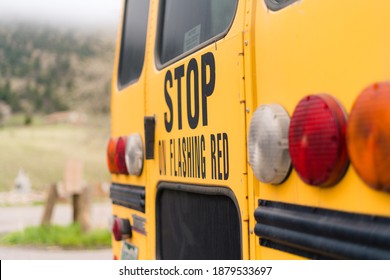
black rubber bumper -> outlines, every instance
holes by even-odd
[[[259,241],[260,245],[287,252],[308,258],[315,259],[390,259],[390,219],[385,217],[356,214],[319,208],[308,207],[290,204],[269,201],[259,200],[259,206],[255,211],[255,218],[257,222],[255,229],[256,235],[260,237]]]

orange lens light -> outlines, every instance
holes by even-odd
[[[119,173],[118,168],[115,161],[116,149],[117,142],[117,138],[110,138],[108,143],[107,150],[107,165],[110,173],[115,174]]]
[[[372,85],[367,88],[360,94],[352,108],[348,122],[347,135],[347,142],[349,154],[352,164],[363,181],[373,188],[379,190],[390,192],[390,96],[390,82],[385,82]]]

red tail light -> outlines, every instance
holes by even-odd
[[[116,217],[115,216],[113,223],[112,231],[114,238],[116,241],[120,241],[127,238],[131,238],[132,236],[132,228],[128,219],[123,219]]]
[[[324,95],[314,95],[308,96],[301,100],[297,106],[292,116],[289,131],[289,149],[293,165],[303,181],[311,185],[324,187],[336,184],[343,176],[348,166],[349,162],[345,138],[346,128],[346,116],[344,111],[338,102],[334,100],[331,96],[323,94]]]
[[[110,138],[107,148],[107,162],[108,168],[110,173],[114,174],[119,173],[118,167],[117,167],[115,159],[117,142],[117,138]]]
[[[117,167],[120,174],[124,174],[128,175],[128,171],[127,169],[125,157],[126,151],[126,137],[120,137],[118,140],[116,147],[115,162]]]

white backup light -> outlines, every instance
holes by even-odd
[[[141,175],[143,167],[144,156],[142,139],[140,135],[138,134],[133,134],[128,137],[127,138],[126,150],[125,159],[127,168],[130,175],[134,175],[137,176]]]
[[[291,161],[288,146],[288,133],[290,121],[290,117],[283,107],[277,104],[261,105],[255,112],[251,120],[249,131],[249,143],[248,148],[249,158],[249,162],[254,174],[258,180],[264,183],[277,184],[282,183],[288,174],[291,166]]]

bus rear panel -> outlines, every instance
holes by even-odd
[[[112,176],[110,194],[113,206],[113,256],[118,259],[390,259],[390,207],[389,143],[390,106],[390,40],[386,33],[390,4],[382,0],[374,5],[366,1],[263,0],[259,1],[171,0],[124,0],[112,82],[111,111],[111,134],[107,148],[107,163]]]

